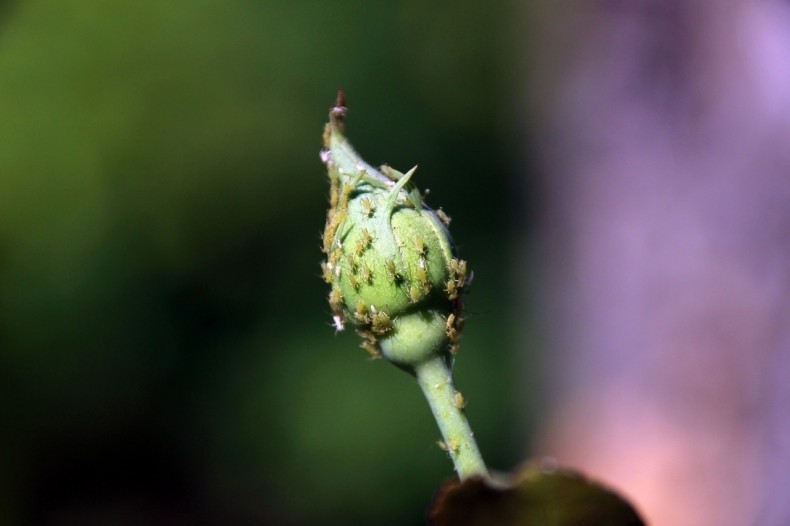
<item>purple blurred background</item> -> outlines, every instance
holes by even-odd
[[[534,121],[538,123],[537,148],[546,200],[542,207],[542,254],[546,256],[541,300],[537,309],[548,332],[550,355],[546,358],[550,404],[535,452],[553,455],[617,486],[641,508],[652,525],[690,526],[790,524],[790,318],[790,5],[786,2],[702,2],[676,1],[544,2],[540,46],[527,63],[538,88],[526,87]]]

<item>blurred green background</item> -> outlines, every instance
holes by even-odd
[[[440,436],[414,380],[385,363],[369,361],[352,334],[333,334],[318,263],[328,187],[318,155],[322,128],[338,87],[345,87],[349,108],[348,135],[359,151],[373,164],[388,163],[402,171],[418,163],[417,183],[432,190],[429,202],[453,215],[452,231],[475,274],[463,347],[456,369],[458,385],[470,402],[468,413],[487,461],[496,469],[507,470],[520,462],[530,428],[522,368],[532,350],[515,333],[525,322],[517,302],[515,257],[530,221],[515,196],[529,182],[519,173],[514,95],[521,83],[514,55],[512,4],[483,2],[191,0],[116,2],[42,0],[4,3],[0,11],[0,391],[4,415],[0,439],[0,524],[421,524],[436,487],[453,474],[450,461],[434,444]]]

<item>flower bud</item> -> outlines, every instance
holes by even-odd
[[[461,294],[467,283],[466,263],[456,258],[447,225],[450,219],[442,212],[436,212],[425,206],[421,194],[411,180],[416,166],[404,174],[387,166],[376,169],[364,162],[345,139],[343,132],[346,109],[341,94],[324,131],[324,149],[320,155],[327,168],[330,181],[330,206],[323,238],[323,249],[327,258],[322,264],[325,279],[331,286],[329,301],[336,329],[342,330],[347,322],[353,324],[363,339],[362,347],[408,370],[419,363],[439,355],[448,358],[456,352],[461,322]]]

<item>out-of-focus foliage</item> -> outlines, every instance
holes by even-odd
[[[506,322],[513,308],[508,290],[505,178],[509,162],[507,90],[508,5],[483,2],[158,1],[112,2],[42,0],[10,3],[0,13],[0,379],[4,421],[0,437],[0,523],[9,524],[191,523],[197,517],[213,523],[342,524],[419,524],[436,483],[452,474],[450,463],[433,445],[439,434],[412,380],[384,363],[369,363],[351,335],[332,335],[318,264],[327,188],[318,154],[322,125],[337,88],[343,85],[349,97],[349,127],[360,149],[403,170],[419,162],[422,182],[434,190],[428,201],[454,215],[453,230],[475,274],[466,333],[456,373],[483,451],[494,467],[508,468],[521,456],[511,424],[512,349]]]

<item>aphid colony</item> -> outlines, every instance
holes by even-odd
[[[330,181],[330,205],[323,237],[323,250],[327,258],[321,264],[323,278],[330,285],[329,302],[336,330],[342,330],[346,323],[352,323],[362,338],[361,347],[374,356],[384,355],[389,360],[407,367],[415,360],[422,359],[406,352],[417,340],[435,342],[432,352],[455,354],[462,326],[461,295],[468,282],[467,263],[455,257],[447,226],[451,220],[442,210],[434,211],[423,204],[423,196],[410,180],[417,167],[405,173],[386,166],[378,170],[365,163],[351,147],[343,135],[345,108],[337,105],[330,111],[330,121],[325,130],[321,158],[327,168]]]

